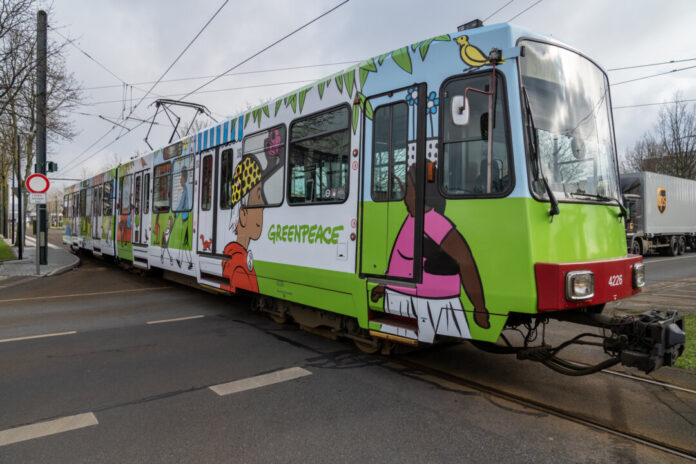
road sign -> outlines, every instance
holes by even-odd
[[[46,176],[42,174],[37,173],[29,176],[26,180],[25,184],[30,193],[43,194],[49,190],[50,184],[49,180]]]
[[[29,196],[30,204],[46,204],[46,193],[30,193]]]

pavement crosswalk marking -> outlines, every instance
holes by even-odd
[[[206,316],[202,315],[195,315],[193,316],[189,316],[170,319],[150,321],[146,322],[146,324],[158,324],[171,322],[175,322],[188,320],[202,318]]]
[[[237,393],[266,386],[291,380],[313,374],[309,371],[299,367],[290,368],[261,375],[214,386],[208,387],[214,392],[221,396]]]
[[[25,239],[33,249],[34,245],[35,247],[35,238],[28,236],[26,236]],[[60,249],[62,248],[52,243],[48,242],[47,245],[49,248],[56,249]]]
[[[27,336],[12,338],[4,339],[0,339],[0,343],[1,343],[26,340],[53,337],[67,335],[76,334],[76,331],[68,331],[66,332],[43,334]]]
[[[90,412],[57,419],[0,431],[0,446],[2,446],[33,439],[65,432],[96,425],[99,423],[96,416]]]

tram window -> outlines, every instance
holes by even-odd
[[[153,208],[153,212],[169,212],[170,202],[171,179],[170,175],[171,169],[171,163],[169,162],[156,166],[154,170],[154,181],[153,185],[154,189]]]
[[[442,92],[441,109],[444,121],[441,179],[442,192],[449,196],[476,196],[499,195],[507,191],[511,185],[511,179],[508,142],[504,85],[501,78],[497,76],[495,101],[491,173],[491,190],[487,193],[488,173],[488,157],[487,130],[489,95],[468,91],[467,93],[470,115],[468,125],[454,125],[450,110],[453,96],[462,96],[467,87],[488,91],[490,82],[490,72],[481,75],[453,80],[447,83]]]
[[[408,115],[408,106],[404,101],[395,104],[382,106],[376,109],[374,113],[372,176],[372,199],[376,201],[394,201],[403,199],[406,181],[407,161]]]
[[[192,209],[193,187],[193,154],[175,159],[173,162],[172,188],[172,211],[179,212],[189,211]]]
[[[135,180],[135,186],[134,207],[134,211],[136,215],[140,214],[141,191],[141,186],[142,181],[140,176],[137,176]]]
[[[112,199],[113,181],[109,181],[104,184],[103,199],[103,216],[113,216],[112,203]]]
[[[119,207],[120,211],[120,214],[129,214],[131,207],[131,199],[132,179],[132,175],[128,175],[120,178],[120,203]]]
[[[100,203],[99,191],[100,187],[98,186],[93,188],[92,199],[92,216],[97,217],[95,216],[99,216]]]
[[[73,211],[72,218],[79,217],[80,195],[80,194],[81,193],[77,192],[73,194],[72,209]]]
[[[149,187],[150,181],[150,173],[146,173],[144,176],[143,188],[144,202],[144,208],[143,214],[149,214],[150,198],[150,191]]]
[[[345,106],[337,109],[293,122],[291,129],[289,156],[290,175],[288,177],[289,203],[295,205],[345,201],[347,194],[349,170],[350,135],[348,110]]]
[[[233,171],[233,150],[232,148],[222,151],[220,164],[221,172],[220,203],[220,209],[228,209],[230,208]]]
[[[80,217],[84,217],[86,212],[86,189],[85,191],[84,189],[80,191],[79,196],[80,201],[79,206],[79,215]]]
[[[286,134],[285,127],[282,125],[244,137],[242,154],[242,158],[253,157],[260,168],[260,180],[263,198],[263,205],[257,206],[278,206],[282,204],[283,198],[285,154],[285,144]]]
[[[212,185],[212,155],[207,155],[203,158],[202,165],[201,197],[201,210],[207,211],[211,209]]]
[[[63,216],[66,217],[70,217],[69,204],[69,196],[67,195],[65,195],[63,201]]]

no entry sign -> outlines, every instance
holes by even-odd
[[[50,186],[50,181],[46,176],[42,174],[37,173],[31,175],[27,178],[25,183],[27,188],[30,193],[46,193]]]

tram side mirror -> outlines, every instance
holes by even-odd
[[[469,123],[470,111],[470,105],[468,99],[461,95],[454,95],[451,100],[451,116],[453,124],[457,126],[465,126]]]

